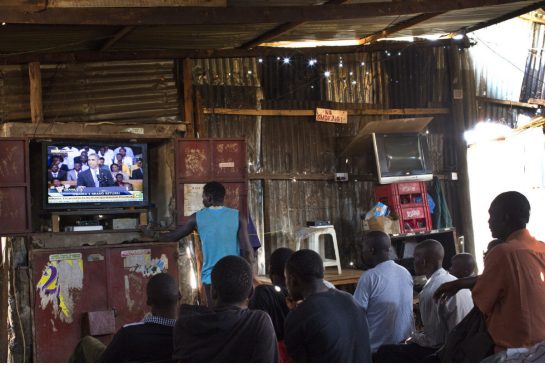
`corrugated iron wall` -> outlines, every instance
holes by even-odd
[[[537,23],[532,23],[532,42],[531,47],[528,51],[528,56],[526,62],[526,67],[520,95],[520,99],[525,101],[530,98],[545,99],[545,57],[544,53],[545,45],[545,25]]]
[[[531,97],[541,98],[543,86],[542,78],[543,68],[541,57],[543,50],[543,26],[518,18],[509,20],[477,31],[467,35],[477,43],[469,49],[476,82],[476,95],[481,98],[478,102],[477,120],[473,123],[481,121],[490,121],[515,126],[518,114],[528,112],[530,110],[513,106],[487,102],[485,98],[510,101],[520,101],[525,102]]]
[[[356,158],[347,159],[339,157],[340,152],[368,121],[389,118],[385,116],[350,116],[348,125],[342,126],[316,122],[310,117],[261,117],[205,115],[209,137],[244,137],[248,139],[249,153],[249,172],[260,174],[250,185],[250,212],[264,234],[267,254],[279,247],[295,247],[295,232],[309,220],[330,219],[336,228],[344,266],[357,258],[356,245],[362,234],[360,216],[368,210],[372,201],[374,183],[370,177],[374,172],[374,167],[364,164]],[[361,108],[363,104],[380,108],[427,107],[449,107],[451,95],[445,49],[441,47],[409,49],[400,52],[379,52],[320,56],[314,65],[309,65],[309,58],[300,56],[280,58],[268,57],[262,59],[194,60],[194,83],[202,96],[205,107],[280,109],[313,109],[318,106],[334,108]],[[432,152],[434,171],[443,174],[457,169],[451,115],[437,116],[429,127],[429,141]],[[459,200],[457,194],[457,182],[444,181],[445,193],[453,211],[455,224],[459,224]],[[337,183],[324,176],[335,172],[349,172],[353,178],[347,183]]]
[[[44,118],[46,122],[130,122],[141,123],[152,122],[173,123],[180,120],[180,106],[173,61],[128,61],[70,64],[41,65]],[[27,67],[0,66],[0,122],[29,122],[30,116],[29,108],[28,73]]]

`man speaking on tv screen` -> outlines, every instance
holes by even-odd
[[[77,180],[77,186],[88,187],[107,187],[114,186],[113,178],[108,168],[104,166],[98,166],[98,157],[95,153],[88,154],[88,163],[89,169],[79,173]]]

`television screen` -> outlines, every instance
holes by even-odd
[[[403,171],[424,170],[424,164],[422,152],[420,148],[420,144],[415,136],[399,135],[400,136],[392,135],[384,135],[383,144],[384,142],[384,152],[387,163],[388,171]]]
[[[431,168],[429,164],[429,154],[426,136],[419,133],[391,133],[387,134],[373,134],[373,143],[377,166],[378,177],[379,183],[384,184],[413,180],[422,181],[431,180],[433,176]]]
[[[98,142],[72,143],[49,142],[43,145],[44,164],[43,177],[44,185],[46,192],[45,208],[64,207],[127,206],[140,206],[147,205],[147,146],[143,144],[111,143]]]

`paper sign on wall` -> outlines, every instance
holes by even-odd
[[[316,108],[316,121],[335,123],[347,124],[348,120],[348,111],[319,108]]]
[[[202,198],[202,194],[204,189],[204,184],[184,184],[184,216],[189,216],[203,208]]]

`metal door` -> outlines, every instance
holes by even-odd
[[[35,361],[40,362],[67,362],[76,345],[82,336],[82,325],[85,313],[98,311],[115,310],[115,326],[116,330],[129,323],[141,320],[148,311],[145,289],[149,278],[160,272],[169,272],[178,283],[177,251],[178,243],[161,243],[159,244],[134,244],[93,247],[81,247],[41,250],[32,250],[32,271],[34,287],[34,307]],[[97,337],[106,344],[111,340],[111,335]]]

